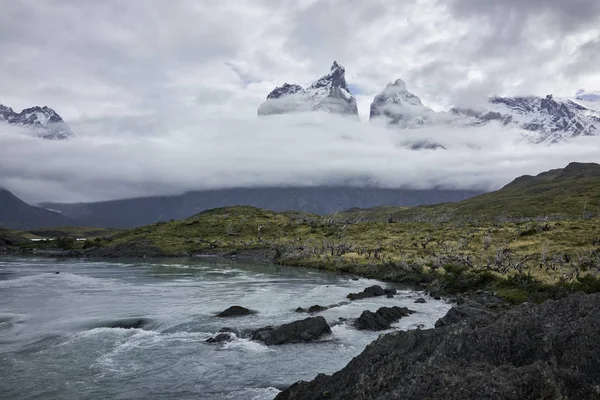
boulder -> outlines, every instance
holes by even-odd
[[[366,330],[379,331],[391,328],[391,324],[406,316],[407,316],[415,312],[405,307],[399,307],[395,306],[393,307],[382,307],[374,313],[365,309],[358,319],[357,318],[354,324],[358,330]]]
[[[312,314],[324,311],[328,309],[328,307],[318,305],[314,305],[310,307],[309,306],[308,313]]]
[[[221,318],[234,317],[245,316],[250,315],[255,313],[255,312],[246,308],[239,306],[235,306],[229,307],[229,308],[217,314],[216,316]]]
[[[393,294],[395,293],[395,289],[388,289],[388,292],[378,285],[374,285],[363,290],[363,292],[355,293],[351,293],[347,295],[347,298],[351,300],[357,300],[374,297],[382,296],[391,293]]]
[[[325,391],[328,399],[445,399],[449,400],[480,399],[600,399],[600,375],[600,330],[597,317],[600,313],[600,294],[587,295],[579,293],[557,300],[550,300],[540,305],[526,304],[512,308],[496,307],[486,316],[480,315],[480,323],[458,321],[432,329],[401,331],[381,336],[342,369],[331,376],[320,374],[313,381],[296,383],[279,394],[276,400],[309,400],[323,398]]]
[[[415,300],[414,303],[420,304],[424,304],[428,302],[423,298],[419,298]]]
[[[315,316],[281,325],[277,327],[269,326],[254,331],[250,334],[251,339],[263,342],[267,345],[277,345],[295,343],[311,342],[319,339],[323,336],[331,333],[330,327],[322,316]]]

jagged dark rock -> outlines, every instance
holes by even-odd
[[[394,292],[384,290],[381,286],[377,285],[372,286],[367,288],[362,291],[364,292],[354,293],[347,294],[347,298],[351,300],[357,300],[374,297],[383,296],[389,293],[396,293],[394,288]]]
[[[331,333],[331,330],[325,319],[321,316],[315,316],[281,325],[277,327],[269,326],[253,331],[250,335],[251,339],[263,342],[267,345],[277,345],[295,343],[311,342],[319,339],[323,336]]]
[[[457,321],[432,329],[395,332],[381,337],[371,344],[342,370],[330,376],[320,374],[312,382],[298,382],[279,394],[277,400],[339,399],[445,399],[449,400],[464,399],[600,399],[600,340],[600,324],[596,323],[600,310],[600,294],[587,295],[580,293],[558,300],[552,300],[539,305],[526,304],[507,310],[500,303],[490,302],[488,317],[480,315],[466,323]],[[465,299],[463,305],[470,302],[482,304],[472,299]]]
[[[360,317],[355,321],[354,326],[359,330],[365,330],[378,331],[388,329],[390,328],[392,323],[396,322],[403,317],[410,315],[415,312],[405,307],[393,306],[395,307],[381,307],[374,313],[367,310],[363,311]]]
[[[240,306],[232,306],[227,309],[217,314],[216,316],[221,318],[245,316],[253,314],[256,312]]]
[[[67,124],[63,120],[57,112],[46,106],[41,107],[37,106],[25,109],[18,113],[11,108],[0,104],[0,120],[11,125],[23,128],[28,132],[36,136],[47,139],[69,139],[75,136]]]
[[[270,92],[266,101],[259,106],[258,111],[258,115],[264,115],[283,114],[299,112],[316,111],[322,111],[339,114],[358,116],[358,111],[356,99],[350,92],[345,79],[345,68],[334,61],[329,74],[322,77],[315,82],[309,87],[305,89],[299,85],[286,83]]]

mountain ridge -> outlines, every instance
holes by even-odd
[[[320,111],[345,115],[353,115],[358,116],[358,109],[356,98],[351,94],[345,79],[345,68],[334,61],[330,69],[330,72],[317,80],[305,89],[301,86],[297,84],[291,84],[285,83],[281,86],[274,88],[267,96],[266,101],[261,104],[258,109],[257,114],[261,116],[302,112]]]
[[[23,201],[6,189],[0,188],[0,227],[5,228],[25,230],[24,229],[42,228],[72,225],[76,224],[74,221],[56,212],[41,208],[29,205]]]
[[[75,137],[71,129],[57,112],[48,106],[36,106],[27,108],[18,113],[10,107],[0,104],[0,122],[2,122],[25,129],[28,133],[41,138],[56,140],[63,140]]]

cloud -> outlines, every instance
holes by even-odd
[[[563,166],[571,160],[594,161],[595,138],[583,138],[560,147],[535,147],[515,142],[520,133],[491,127],[481,131],[438,130],[393,132],[368,123],[332,122],[323,116],[310,116],[310,122],[257,119],[257,107],[274,87],[285,82],[307,85],[328,72],[333,59],[345,65],[348,84],[355,90],[362,121],[368,118],[370,101],[389,83],[401,77],[425,105],[439,111],[452,105],[473,106],[491,94],[527,94],[569,96],[582,87],[592,91],[600,89],[600,71],[597,67],[600,7],[598,0],[406,0],[219,0],[127,0],[23,0],[4,2],[0,16],[0,102],[18,110],[33,105],[48,105],[62,114],[78,137],[73,141],[61,143],[38,142],[3,128],[0,132],[0,183],[32,200],[78,201],[175,192],[200,187],[289,183],[312,184],[353,175],[385,185],[447,185],[499,187],[517,175]],[[409,152],[396,144],[412,134],[429,136],[449,149],[445,152]]]
[[[126,118],[114,120],[112,124],[121,128],[108,132],[93,121],[82,122],[77,128],[86,130],[87,135],[68,141],[50,141],[31,138],[14,129],[0,134],[0,185],[8,188],[29,201],[55,201],[70,202],[112,199],[139,196],[182,193],[187,190],[244,186],[307,186],[345,182],[391,187],[429,188],[434,187],[496,189],[522,174],[534,174],[553,168],[563,167],[571,161],[600,162],[600,137],[586,137],[559,145],[549,146],[529,144],[521,138],[521,132],[494,125],[483,128],[427,128],[416,130],[389,129],[376,123],[367,124],[329,114],[313,113],[301,115],[262,118],[248,117],[208,118],[194,115],[182,109],[177,123],[158,131],[159,121]],[[442,144],[448,150],[412,151],[401,144],[423,139]],[[149,128],[155,129],[151,134],[141,136],[137,132]]]

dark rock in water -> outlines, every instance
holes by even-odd
[[[370,294],[371,295],[375,297],[378,296],[382,296],[386,294],[385,290],[378,285],[375,285],[364,289],[364,293]]]
[[[371,298],[375,296],[372,295],[364,292],[361,292],[357,293],[351,293],[347,295],[347,298],[353,301],[355,300],[359,300],[367,298]]]
[[[298,307],[295,311],[295,312],[300,313],[308,313],[312,314],[320,312],[328,309],[329,307],[317,305],[313,305],[307,309],[301,308],[303,307]]]
[[[313,381],[296,383],[278,395],[277,400],[309,400],[322,398],[325,391],[329,393],[328,399],[491,399],[600,399],[600,375],[600,325],[597,320],[600,310],[600,294],[587,295],[579,293],[557,300],[551,300],[539,305],[526,304],[507,309],[500,305],[489,310],[489,316],[478,315],[478,321],[456,322],[432,329],[401,331],[382,336],[371,344],[342,370],[330,376],[320,374]],[[465,303],[477,303],[468,298]]]
[[[386,298],[392,298],[395,296],[392,294],[388,294],[387,293]]]
[[[382,307],[374,313],[366,309],[354,323],[355,327],[359,330],[367,330],[378,331],[388,329],[390,328],[392,323],[397,321],[403,317],[410,315],[415,312],[405,307],[398,307],[396,306],[392,307]]]
[[[441,300],[441,296],[434,296],[434,300]]]
[[[253,311],[243,307],[239,306],[232,306],[216,315],[218,317],[224,318],[227,317],[232,317],[245,316],[250,315],[255,313]]]
[[[420,304],[424,304],[428,302],[423,298],[419,298],[415,300],[414,303]]]
[[[309,306],[308,313],[312,314],[327,310],[329,308],[327,307],[318,305],[314,305],[310,307]]]
[[[148,325],[151,321],[150,319],[140,318],[135,318],[131,319],[125,319],[111,322],[103,326],[104,327],[112,328],[131,329],[140,329]]]
[[[363,292],[355,293],[351,293],[347,295],[347,298],[351,300],[357,300],[374,297],[382,296],[386,294],[386,291],[378,285],[374,285],[363,290]]]
[[[208,343],[214,343],[229,342],[235,340],[236,336],[234,333],[228,332],[224,332],[222,333],[218,333],[213,336],[209,338],[204,342]]]
[[[57,271],[56,270],[55,274],[59,274],[61,272]]]
[[[302,320],[296,321],[276,327],[269,326],[256,330],[251,333],[251,339],[264,342],[267,345],[276,345],[292,343],[312,342],[331,332],[331,330],[325,319],[321,316],[311,317]]]
[[[397,294],[397,289],[393,288],[387,288],[383,290],[386,295],[392,294],[390,295],[393,295]]]
[[[358,281],[360,279],[357,277],[352,277],[351,279],[354,281]]]

